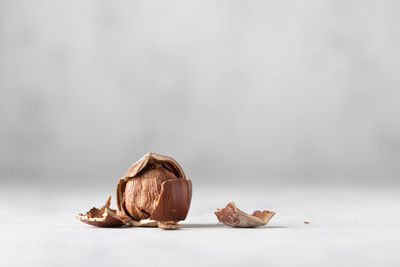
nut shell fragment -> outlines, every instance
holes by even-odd
[[[192,185],[190,179],[176,179],[172,180],[169,180],[163,183],[160,196],[157,203],[156,207],[151,215],[150,219],[160,221],[174,221],[185,220],[190,207],[191,198],[192,194]]]
[[[104,206],[99,209],[94,207],[85,214],[78,214],[77,217],[79,220],[87,224],[99,227],[119,227],[124,225],[128,223],[131,219],[121,214],[117,211],[109,208],[110,204],[111,196],[109,196]]]
[[[238,209],[233,202],[229,202],[225,207],[221,209],[217,209],[215,213],[219,221],[229,226],[241,228],[248,228],[266,225],[269,221],[275,214],[275,212],[266,210],[262,211],[256,209],[251,215],[244,212]]]
[[[157,227],[159,223],[153,220],[148,219],[144,219],[139,221],[131,220],[127,223],[131,226],[140,227]]]
[[[158,222],[158,227],[165,230],[176,230],[182,228],[182,226],[173,221],[169,221],[165,222]]]

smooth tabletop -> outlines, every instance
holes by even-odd
[[[153,228],[96,228],[79,222],[75,217],[76,213],[85,212],[93,206],[102,206],[108,194],[112,194],[112,207],[116,208],[113,190],[107,191],[102,188],[83,189],[77,190],[72,187],[54,187],[53,188],[1,186],[0,191],[1,214],[0,219],[1,236],[0,241],[0,266],[224,266],[400,266],[399,244],[400,240],[400,199],[399,188],[379,187],[299,186],[235,186],[211,186],[195,187],[190,212],[181,230],[169,231]],[[221,208],[230,201],[234,201],[239,208],[247,212],[257,209],[267,209],[275,211],[275,215],[267,226],[253,229],[236,229],[220,224],[213,213],[216,208]]]

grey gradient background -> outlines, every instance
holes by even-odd
[[[72,185],[100,183],[111,186],[135,160],[150,151],[172,156],[180,162],[187,174],[198,184],[211,185],[215,183],[260,183],[377,184],[392,185],[398,183],[400,152],[400,75],[400,24],[399,1],[45,1],[0,0],[0,183]]]
[[[256,1],[106,1],[100,0],[42,1],[0,0],[0,266],[148,266],[149,262],[156,266],[281,266],[334,267],[400,266],[398,247],[400,240],[400,49],[400,0],[342,1],[338,0],[292,1],[278,0]],[[193,183],[193,196],[188,216],[180,231],[165,231],[154,228],[95,228],[79,222],[74,216],[102,203],[110,193],[115,208],[115,187],[118,180],[135,161],[150,151],[175,157]],[[276,214],[267,226],[253,229],[233,229],[218,222],[213,212],[233,200],[240,209],[249,212],[255,209],[274,210]]]

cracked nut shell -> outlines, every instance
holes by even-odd
[[[113,209],[110,209],[110,204],[111,196],[109,196],[104,206],[99,209],[94,207],[85,214],[78,214],[77,217],[79,220],[87,224],[99,227],[119,227],[124,225],[130,221],[130,218],[122,216],[119,212]]]
[[[148,153],[130,167],[123,177],[119,181],[117,188],[117,206],[122,215],[130,218],[135,221],[150,219],[161,223],[163,229],[175,229],[179,226],[170,226],[179,221],[185,219],[190,207],[192,192],[192,185],[190,180],[186,178],[184,172],[178,163],[172,158],[154,153]]]

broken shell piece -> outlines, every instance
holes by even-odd
[[[185,220],[190,206],[192,191],[192,185],[191,180],[187,179],[176,179],[165,181],[161,186],[161,192],[159,196],[154,210],[150,217],[150,219],[159,221],[163,222],[167,221],[168,222],[174,221]]]
[[[118,211],[109,208],[110,204],[111,196],[109,196],[104,206],[99,209],[94,207],[85,214],[80,214],[76,217],[81,221],[87,224],[99,227],[119,227],[124,225],[131,221],[130,217],[122,216]]]
[[[139,221],[131,220],[128,223],[129,225],[137,227],[157,227],[159,223],[153,220],[148,219],[144,219]]]
[[[238,209],[233,202],[229,202],[225,207],[221,209],[217,209],[215,213],[219,221],[229,226],[243,228],[247,228],[261,226],[267,224],[272,217],[274,216],[275,212],[266,210],[262,211],[259,210],[255,210],[252,215],[246,213]]]
[[[174,221],[169,221],[165,222],[158,222],[158,227],[165,230],[176,230],[181,228],[183,227],[179,224],[178,224]]]

